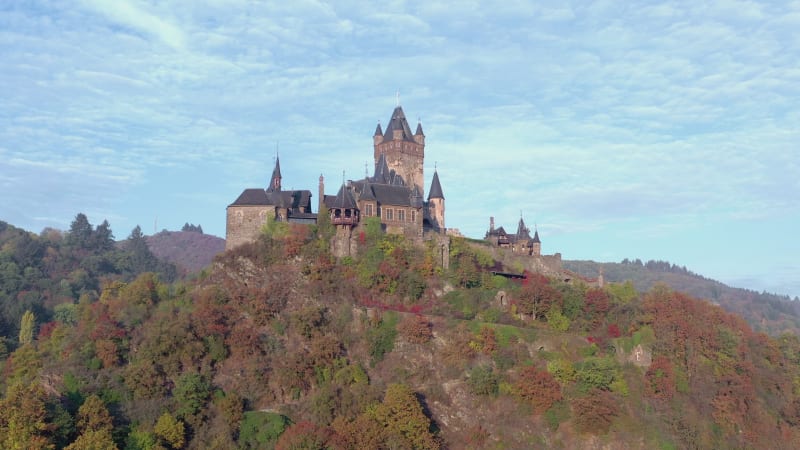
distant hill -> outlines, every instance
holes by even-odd
[[[800,301],[793,300],[788,296],[731,287],[712,279],[706,278],[689,270],[684,266],[680,266],[664,261],[649,261],[645,263],[639,260],[630,261],[626,259],[620,263],[599,263],[594,261],[564,260],[563,267],[586,277],[594,278],[598,276],[601,267],[606,282],[618,282],[631,281],[639,292],[649,291],[656,283],[663,283],[675,290],[686,293],[694,297],[708,300],[721,306],[728,311],[740,315],[756,330],[775,335],[785,332],[800,333]]]
[[[169,231],[165,230],[146,238],[148,246],[153,254],[162,259],[174,264],[184,271],[190,273],[198,272],[209,265],[217,254],[223,252],[225,247],[225,240],[219,237],[192,231]]]

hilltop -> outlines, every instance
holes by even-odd
[[[684,267],[664,261],[652,261],[626,260],[619,263],[600,263],[592,261],[564,261],[564,267],[583,276],[592,278],[597,277],[602,269],[605,280],[611,282],[620,282],[631,281],[638,292],[647,292],[661,282],[676,291],[682,292],[697,298],[704,299],[721,306],[728,311],[741,316],[756,330],[775,336],[785,332],[800,334],[800,301],[786,296],[731,287],[693,272]]]
[[[105,448],[343,448],[795,448],[800,440],[800,395],[793,386],[800,377],[800,338],[789,334],[774,338],[753,331],[742,319],[706,302],[658,285],[639,295],[631,284],[608,284],[601,289],[533,274],[518,282],[490,274],[497,262],[461,239],[452,239],[450,269],[437,265],[436,248],[411,244],[401,237],[367,229],[356,256],[336,260],[330,253],[331,228],[272,224],[258,240],[217,256],[212,267],[191,281],[170,283],[149,272],[130,278],[111,277],[92,295],[43,308],[52,312],[47,320],[26,315],[17,335],[8,335],[0,359],[5,396],[0,400],[0,434],[3,448],[23,442],[82,449],[92,441]]]
[[[208,266],[216,255],[224,251],[225,247],[225,240],[216,236],[204,234],[200,231],[170,231],[164,230],[146,238],[148,246],[153,253],[159,258],[174,264],[185,273],[196,273]]]

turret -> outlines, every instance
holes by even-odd
[[[382,143],[384,139],[383,136],[383,132],[381,128],[380,122],[379,122],[376,128],[376,130],[374,136],[373,135],[374,141],[374,145],[377,145]]]
[[[429,193],[428,200],[429,217],[434,227],[441,231],[445,231],[445,201],[438,175],[438,171],[435,169]]]
[[[280,168],[279,157],[276,156],[276,161],[275,165],[270,181],[268,188],[265,190],[268,192],[281,192],[281,182],[282,178]]]
[[[532,254],[535,256],[540,256],[541,254],[541,242],[538,234],[538,230],[535,230],[535,233],[532,242]]]
[[[415,142],[419,144],[424,146],[425,144],[425,136],[423,132],[421,122],[418,122],[418,125],[415,133],[413,138]]]

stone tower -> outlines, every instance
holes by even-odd
[[[541,242],[538,234],[538,230],[535,230],[535,233],[532,242],[532,254],[535,256],[541,256]]]
[[[329,212],[332,224],[335,226],[336,233],[332,241],[332,253],[337,257],[341,257],[354,255],[356,251],[355,242],[352,238],[352,230],[360,222],[360,212],[358,208],[357,203],[349,189],[343,183],[335,198],[331,204]]]
[[[445,201],[438,175],[438,171],[435,170],[428,198],[428,210],[430,223],[434,228],[440,231],[445,231]]]
[[[374,134],[374,160],[377,165],[380,156],[384,154],[389,169],[394,171],[403,178],[406,185],[410,187],[416,187],[418,192],[424,196],[424,180],[423,167],[425,139],[420,122],[413,135],[402,108],[399,104],[394,110],[384,133],[379,123]]]

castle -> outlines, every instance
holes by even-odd
[[[400,104],[394,110],[384,132],[378,123],[373,138],[374,173],[360,180],[343,182],[336,195],[325,195],[324,176],[318,178],[319,211],[328,210],[332,224],[337,228],[332,250],[336,256],[347,256],[355,253],[357,231],[363,224],[362,218],[377,217],[386,233],[400,234],[417,241],[445,234],[445,201],[437,170],[434,172],[427,200],[423,200],[425,135],[419,122],[413,134]],[[281,190],[280,160],[276,157],[276,163],[267,189],[257,188],[245,189],[235,201],[227,207],[226,234],[226,250],[254,240],[268,219],[293,223],[316,223],[318,216],[311,209],[311,192],[307,190]]]
[[[516,234],[508,234],[503,227],[495,228],[494,217],[490,217],[490,226],[484,238],[484,239],[501,248],[509,248],[512,252],[536,256],[541,256],[541,242],[538,233],[536,229],[533,237],[530,236],[530,229],[526,226],[522,217],[520,217]]]

